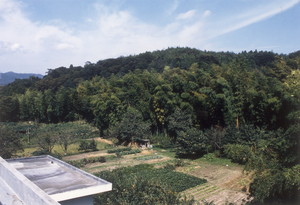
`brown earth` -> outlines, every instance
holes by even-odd
[[[204,162],[192,162],[187,165],[177,168],[176,171],[182,172],[187,174],[206,179],[207,183],[190,189],[183,192],[186,196],[192,197],[200,203],[204,200],[208,202],[212,201],[216,205],[220,205],[232,203],[236,205],[242,205],[251,199],[248,192],[250,181],[251,183],[251,175],[244,172],[243,167],[235,165],[231,166],[217,165]],[[108,161],[104,163],[97,163],[87,164],[83,169],[90,173],[94,173],[105,170],[110,170],[122,167],[138,165],[139,164],[153,164],[159,167],[171,162],[173,158],[165,156],[154,150],[147,150],[147,149],[137,154],[125,155],[120,159]],[[112,155],[107,153],[106,150],[86,153],[64,157],[63,160],[77,160],[85,158]],[[159,155],[161,158],[145,160],[138,160],[137,158],[150,155],[151,156]],[[106,139],[97,138],[96,140],[106,141]]]
[[[108,144],[113,145],[114,143],[110,140],[102,138],[98,137],[100,138],[94,138],[94,140]]]
[[[178,171],[180,171],[197,177],[206,179],[208,181],[206,184],[195,187],[184,192],[188,196],[194,197],[194,199],[200,202],[204,200],[208,202],[212,202],[217,205],[221,205],[226,204],[233,203],[236,205],[240,205],[244,204],[251,199],[247,191],[251,180],[251,176],[243,171],[243,168],[239,166],[232,166],[214,165],[206,163],[199,163],[193,167],[192,165],[188,168],[178,168]]]

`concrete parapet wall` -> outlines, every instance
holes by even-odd
[[[20,173],[13,167],[2,158],[0,156],[0,179],[6,183],[11,189],[14,193],[16,193],[18,198],[25,204],[31,205],[35,204],[42,205],[59,205],[59,203],[53,199],[42,190],[23,175]],[[7,199],[0,199],[0,205],[1,203],[5,204],[6,203],[1,201]]]

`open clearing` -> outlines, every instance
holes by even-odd
[[[194,197],[195,200],[200,201],[205,200],[209,202],[213,201],[216,205],[229,203],[233,203],[237,205],[244,204],[251,199],[246,191],[248,190],[248,186],[250,181],[249,176],[244,173],[242,167],[236,166],[213,165],[211,164],[202,162],[202,163],[197,162],[187,167],[181,167],[176,170],[198,177],[206,179],[208,182],[205,184],[192,188],[183,192],[188,196]]]
[[[206,179],[208,182],[190,189],[186,190],[183,192],[186,196],[191,197],[200,202],[204,200],[208,202],[212,201],[217,205],[233,203],[237,205],[244,204],[251,199],[247,193],[251,177],[243,172],[243,167],[222,159],[216,162],[211,162],[207,160],[199,159],[201,160],[184,160],[184,165],[176,168],[176,171],[185,173],[197,177]],[[153,164],[157,167],[161,167],[169,163],[174,165],[174,160],[173,153],[162,150],[153,150],[145,149],[140,153],[127,155],[109,160],[104,163],[97,162],[88,164],[82,168],[90,173],[94,173],[106,170],[110,170],[122,167],[138,165],[139,164]],[[69,161],[87,158],[111,155],[107,153],[107,150],[102,150],[100,151],[92,152],[63,157],[63,160]],[[102,139],[101,142],[105,142]]]

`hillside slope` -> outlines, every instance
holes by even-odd
[[[0,86],[6,85],[13,82],[14,81],[16,80],[14,79],[26,79],[31,77],[32,76],[40,78],[44,77],[43,76],[39,74],[27,73],[17,73],[11,72],[8,72],[4,73],[0,73]]]

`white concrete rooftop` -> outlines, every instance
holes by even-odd
[[[40,156],[27,158],[11,159],[6,161],[11,165],[27,178],[50,196],[57,201],[63,201],[75,198],[83,197],[108,191],[112,190],[112,184],[106,181],[72,166],[64,162],[53,157],[46,155],[48,156]]]
[[[74,167],[56,158],[47,155],[45,156],[41,156],[25,158],[21,158],[5,160],[0,157],[0,205],[20,204],[25,205],[39,204],[40,205],[50,205],[58,204],[65,201],[77,199],[112,190],[112,184],[91,174]]]

